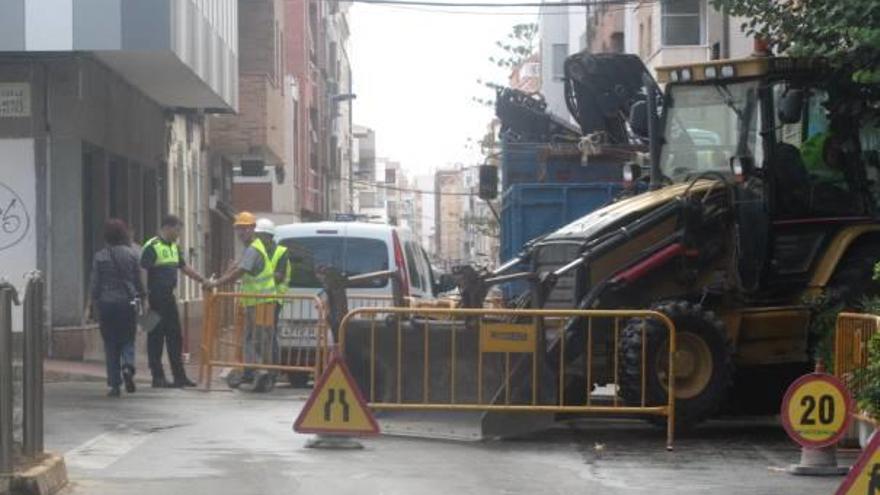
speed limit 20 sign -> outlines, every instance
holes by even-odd
[[[796,380],[788,389],[783,400],[781,414],[784,428],[794,441],[806,448],[820,448],[829,446],[835,443],[843,436],[851,421],[853,410],[853,400],[843,384],[833,376],[823,373],[811,373]]]

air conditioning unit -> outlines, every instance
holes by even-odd
[[[241,176],[246,177],[264,177],[269,173],[263,160],[240,160],[240,166]]]

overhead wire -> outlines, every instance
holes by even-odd
[[[345,0],[352,3],[383,5],[417,6],[432,7],[471,8],[475,7],[484,8],[512,8],[523,7],[546,8],[579,7],[585,7],[589,8],[608,5],[618,5],[652,3],[656,0],[649,2],[641,0],[594,0],[547,2],[456,2],[434,0]]]
[[[377,182],[372,182],[348,178],[338,177],[339,180],[349,182],[379,189],[391,190],[410,193],[428,195],[451,196],[465,197],[474,196],[478,196],[478,192],[441,192],[429,190],[424,190],[412,188],[407,188],[385,184]]]
[[[536,10],[529,12],[524,11],[520,12],[506,12],[492,9],[480,11],[470,10],[451,10],[427,6],[377,3],[373,2],[366,2],[363,4],[370,4],[377,7],[381,7],[392,11],[403,12],[436,13],[441,14],[464,15],[512,16],[531,16],[540,17],[555,16],[586,15],[591,11],[587,8],[575,10],[563,11],[544,11]],[[643,0],[639,1],[627,1],[626,3],[614,4],[608,4],[604,13],[612,13],[622,11],[629,7],[649,4],[654,3],[659,0]]]

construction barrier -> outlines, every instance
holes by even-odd
[[[864,386],[863,380],[857,372],[869,363],[869,341],[880,329],[880,316],[870,314],[852,313],[839,313],[837,320],[834,347],[834,375],[840,379],[847,387],[853,396],[857,396]]]
[[[672,321],[660,312],[637,310],[449,309],[445,308],[361,308],[350,311],[341,322],[338,332],[339,349],[371,408],[390,411],[434,411],[630,415],[660,416],[666,418],[667,446],[671,448],[674,435],[675,407],[675,327]],[[623,324],[640,318],[641,343],[639,369],[641,398],[621,398],[618,388]],[[661,400],[646,393],[647,363],[655,365],[653,380],[658,381],[666,392]],[[650,360],[647,355],[647,322],[651,322],[654,330],[661,329],[662,343]],[[577,321],[568,332],[577,334],[578,339],[562,337],[561,327],[573,318]],[[573,391],[568,379],[579,375],[581,387]],[[596,386],[603,385],[604,396]],[[583,358],[571,359],[572,354]],[[636,380],[629,374],[630,383]]]
[[[231,368],[236,371],[259,370],[288,375],[292,383],[298,379],[304,383],[310,375],[319,376],[328,359],[328,347],[332,344],[324,306],[320,298],[313,296],[279,295],[260,295],[229,292],[207,294],[205,302],[201,351],[200,381],[207,389],[211,388],[214,367]]]

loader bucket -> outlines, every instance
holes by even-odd
[[[389,435],[467,441],[516,437],[546,429],[554,423],[554,414],[529,411],[505,411],[502,406],[517,405],[554,404],[556,399],[553,374],[545,367],[542,352],[505,354],[481,352],[479,334],[480,319],[474,318],[456,321],[393,317],[383,318],[351,320],[348,325],[344,349],[346,360],[366,399],[374,409],[383,433]],[[542,342],[536,349],[544,349]]]

